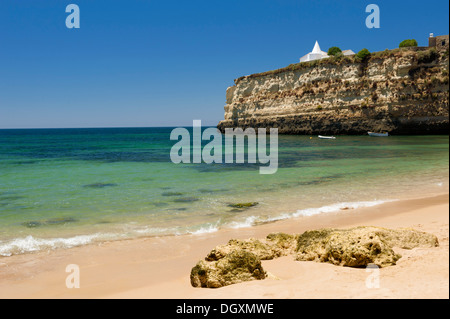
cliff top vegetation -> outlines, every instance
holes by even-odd
[[[356,54],[351,56],[338,55],[323,59],[305,62],[295,63],[282,68],[240,77],[234,80],[236,85],[244,79],[250,79],[264,76],[280,74],[286,72],[312,68],[319,66],[335,65],[335,66],[348,64],[361,63],[368,63],[377,59],[398,58],[405,56],[411,56],[419,63],[430,63],[439,58],[439,54],[435,48],[413,47],[404,47],[391,50],[387,49],[383,51],[374,52],[367,55],[365,59],[361,59],[360,55]],[[443,57],[448,57],[448,51],[443,53]]]

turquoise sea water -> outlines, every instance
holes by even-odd
[[[342,207],[371,206],[422,189],[424,194],[448,191],[449,173],[449,136],[405,136],[382,138],[373,138],[366,136],[341,136],[334,140],[321,140],[316,137],[302,136],[279,136],[279,169],[275,175],[259,175],[260,164],[175,164],[170,161],[170,149],[176,142],[169,139],[172,128],[109,128],[105,129],[68,129],[0,130],[0,255],[4,256],[60,247],[70,247],[96,241],[145,236],[210,232],[229,227],[244,227],[267,221],[335,211]],[[259,203],[252,208],[238,209],[230,205],[244,202]]]

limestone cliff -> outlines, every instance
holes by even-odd
[[[360,60],[356,56],[333,58],[295,64],[282,69],[242,77],[235,80],[235,85],[227,89],[226,96],[225,119],[217,125],[222,132],[226,128],[242,127],[265,128],[277,127],[280,134],[365,134],[369,131],[387,131],[393,134],[448,134],[449,124],[449,60],[447,48],[416,48],[388,50],[371,54],[367,60]]]

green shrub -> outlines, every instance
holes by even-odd
[[[341,52],[337,52],[339,53],[336,53],[333,57],[334,62],[339,63],[344,57],[343,53]]]
[[[369,50],[365,48],[361,50],[356,54],[356,59],[360,61],[364,61],[368,59],[369,58],[371,54]]]
[[[406,47],[417,47],[418,45],[417,41],[414,39],[405,39],[407,40],[403,40],[399,45],[399,48]]]
[[[334,46],[328,49],[328,55],[330,56],[334,56],[338,53],[340,53],[343,51],[338,47]]]

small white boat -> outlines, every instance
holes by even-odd
[[[382,133],[368,132],[369,137],[370,136],[377,137],[388,137],[389,135],[389,133]]]
[[[333,136],[325,136],[319,135],[318,137],[321,139],[333,139],[333,140],[337,138]]]

